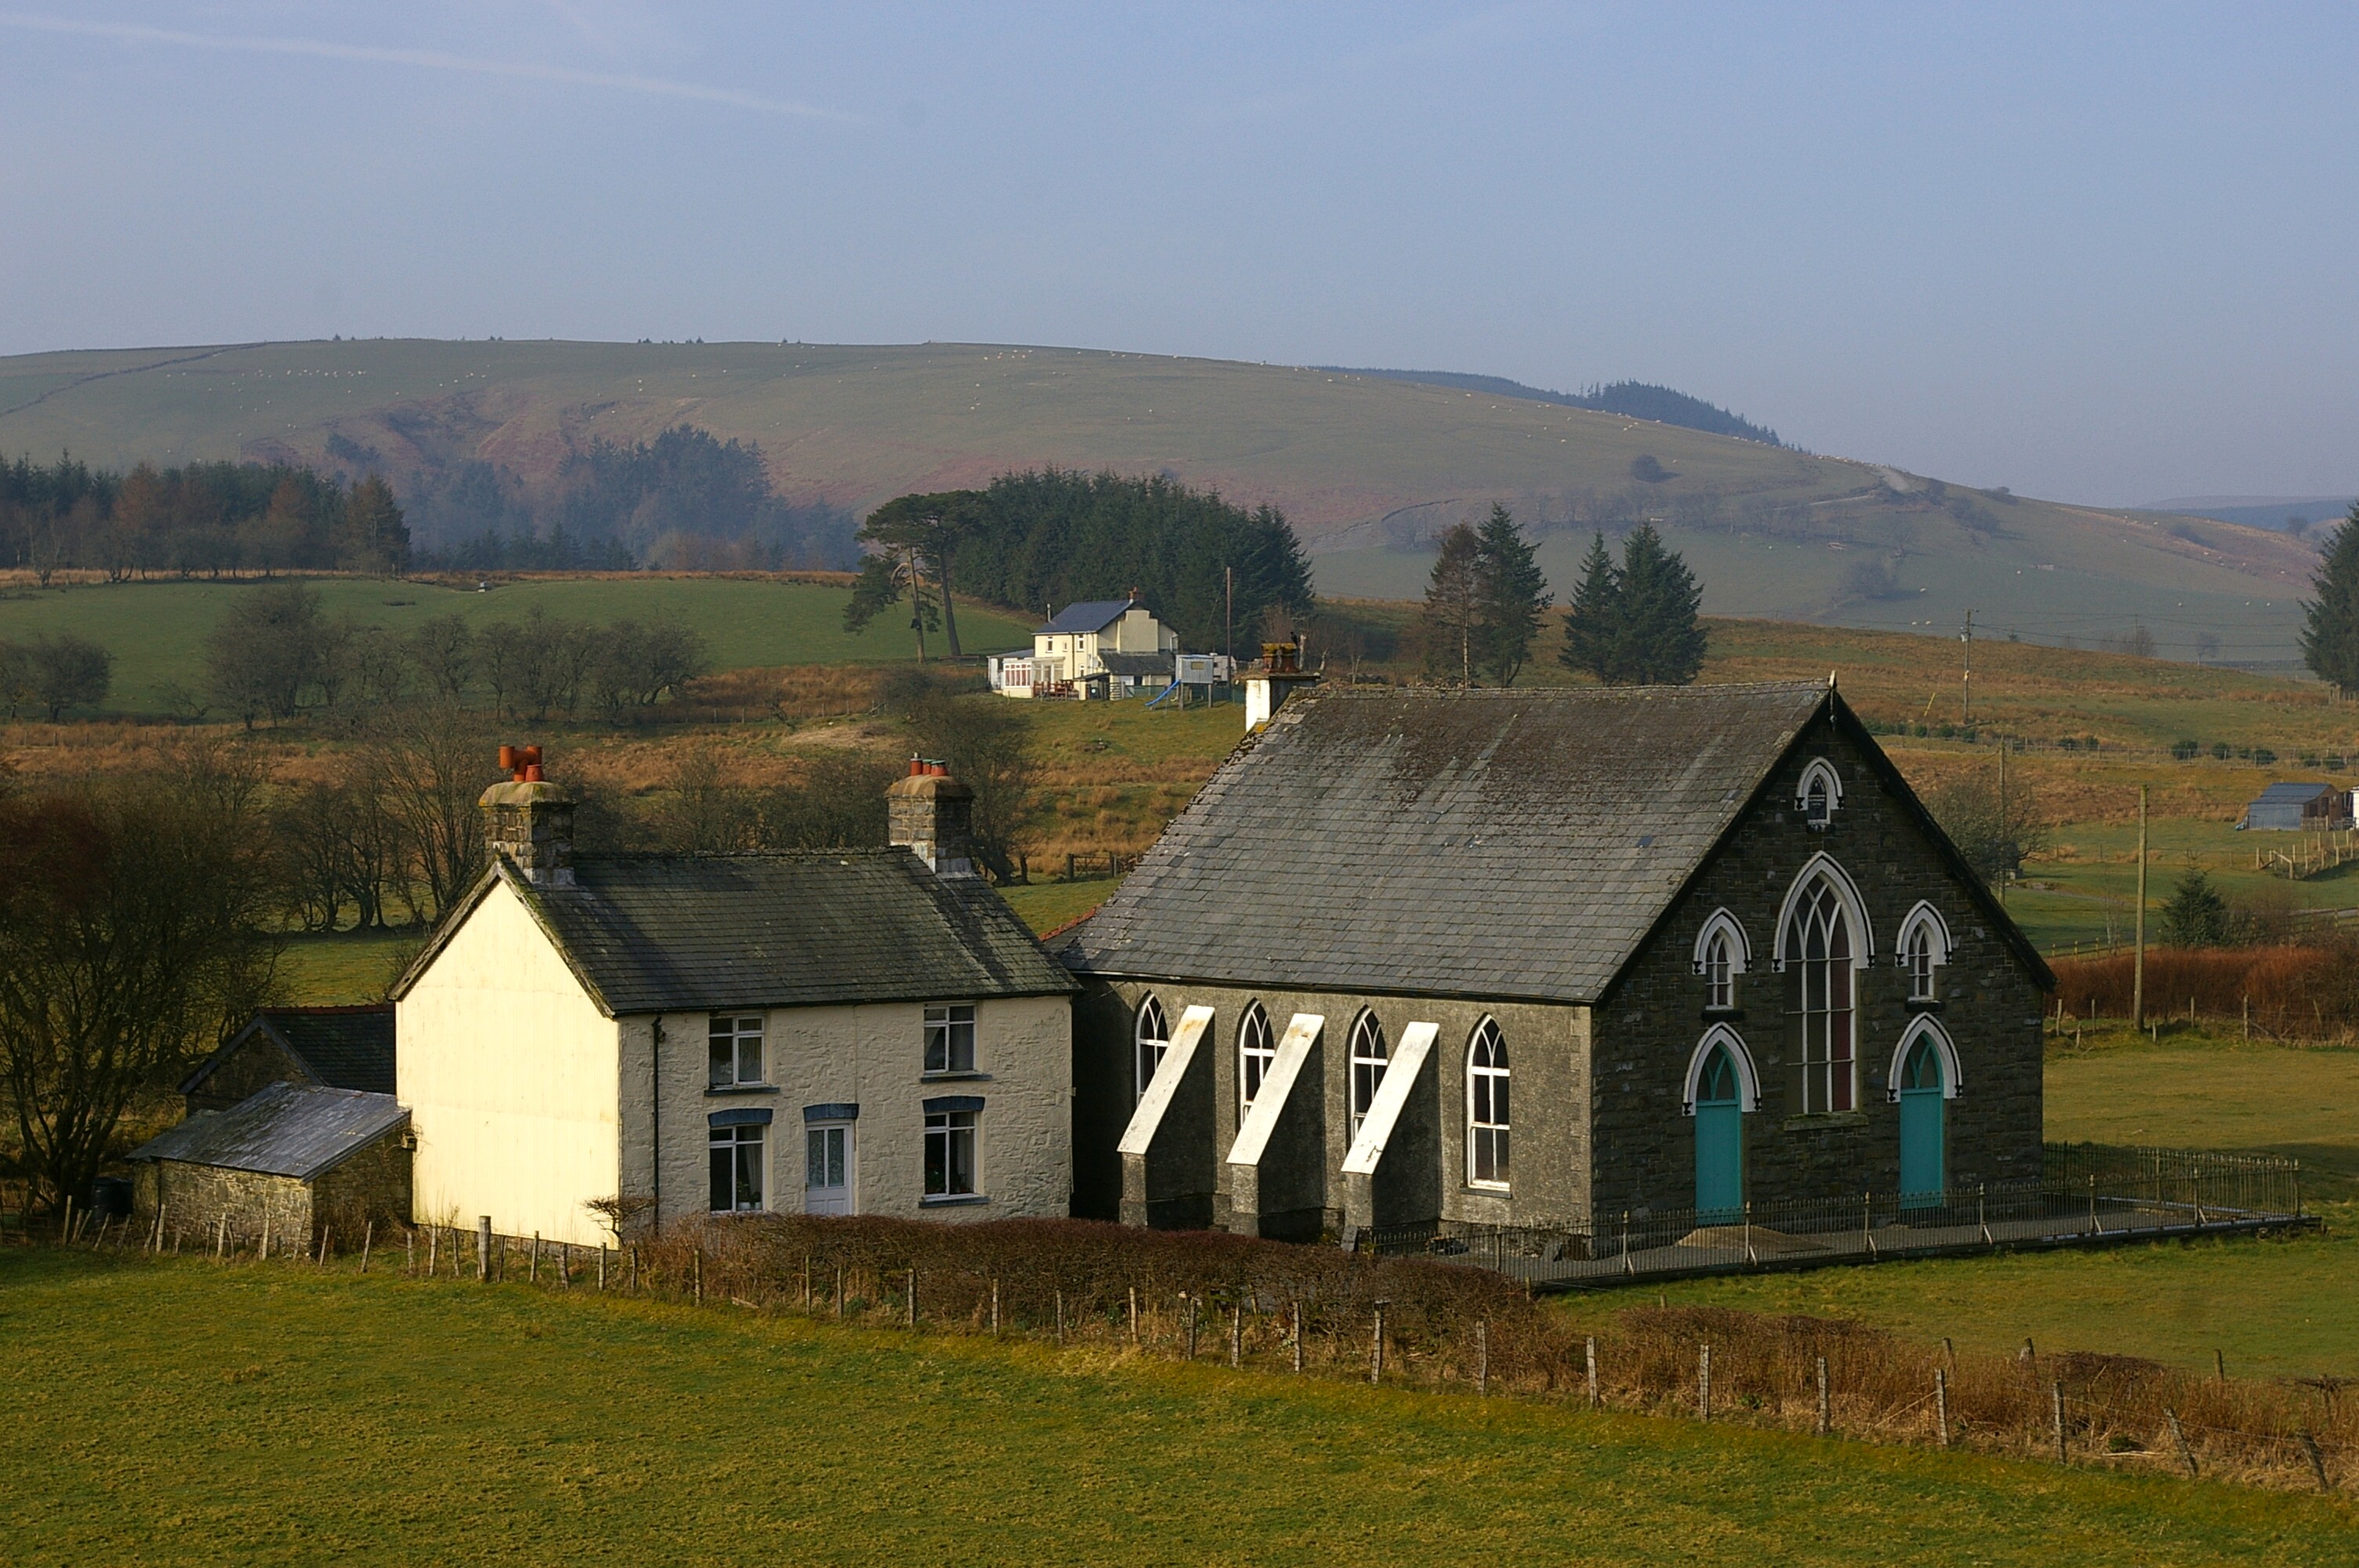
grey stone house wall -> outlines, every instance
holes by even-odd
[[[2038,1178],[2042,1148],[2041,981],[1994,927],[1966,883],[1850,737],[1824,719],[1789,752],[1761,799],[1705,865],[1599,1007],[1593,1111],[1596,1223],[1618,1223],[1619,1214],[1694,1206],[1694,1119],[1682,1112],[1686,1071],[1704,1030],[1723,1017],[1743,1038],[1759,1071],[1760,1109],[1745,1117],[1745,1195],[1757,1205],[1802,1199],[1856,1200],[1864,1191],[1892,1195],[1899,1184],[1898,1108],[1887,1099],[1886,1076],[1902,1033],[1916,1013],[1930,1011],[1951,1038],[1961,1060],[1961,1093],[1947,1103],[1948,1184],[1953,1188]],[[1854,1112],[1801,1116],[1794,1090],[1799,1043],[1798,978],[1775,968],[1779,911],[1798,874],[1821,851],[1841,864],[1859,891],[1874,929],[1875,962],[1854,977],[1860,1100]],[[1704,923],[1723,906],[1743,925],[1753,956],[1748,971],[1736,979],[1734,1014],[1706,1014],[1703,979],[1692,972],[1696,941]],[[1951,963],[1937,972],[1935,1006],[1912,1005],[1896,952],[1901,922],[1921,899],[1941,913],[1956,946]],[[1836,769],[1845,787],[1825,829],[1807,827],[1794,803],[1804,768],[1821,755]]]
[[[407,1220],[410,1206],[410,1153],[397,1127],[353,1153],[308,1184],[293,1177],[177,1161],[144,1160],[134,1165],[134,1208],[139,1222],[152,1225],[159,1197],[165,1207],[167,1236],[177,1230],[208,1235],[225,1215],[231,1236],[253,1245],[267,1222],[274,1239],[291,1237],[305,1244],[316,1240],[319,1225],[326,1225],[342,1245],[358,1242],[372,1221],[381,1237]]]
[[[1324,1231],[1339,1231],[1344,1216],[1342,1166],[1349,1146],[1350,1036],[1363,1010],[1374,1011],[1396,1054],[1411,1022],[1434,1022],[1432,1122],[1439,1138],[1439,1217],[1481,1223],[1547,1226],[1571,1225],[1588,1212],[1588,1009],[1556,1005],[1481,1002],[1425,997],[1314,992],[1155,981],[1093,982],[1075,1006],[1077,1216],[1116,1218],[1122,1173],[1111,1152],[1137,1099],[1135,1014],[1148,993],[1157,997],[1174,1033],[1188,1006],[1211,1006],[1214,1014],[1205,1044],[1212,1081],[1209,1119],[1178,1126],[1167,1116],[1165,1136],[1210,1150],[1211,1189],[1201,1222],[1226,1228],[1230,1220],[1230,1172],[1225,1158],[1240,1129],[1238,1029],[1249,1004],[1258,1001],[1269,1018],[1274,1043],[1299,1011],[1325,1018],[1317,1063],[1317,1093],[1323,1138]],[[1506,1193],[1470,1186],[1465,1142],[1467,1056],[1473,1031],[1486,1016],[1495,1020],[1507,1044],[1511,1073],[1513,1183]],[[1438,1217],[1433,1213],[1386,1215],[1378,1222]],[[1386,1157],[1393,1167],[1407,1151],[1398,1138]],[[1393,1190],[1380,1166],[1380,1204]]]

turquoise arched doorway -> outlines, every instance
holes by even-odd
[[[1743,1101],[1741,1078],[1735,1063],[1725,1044],[1714,1044],[1699,1068],[1694,1104],[1694,1127],[1696,1141],[1695,1203],[1698,1224],[1723,1223],[1743,1217],[1744,1206]]]
[[[1900,1111],[1900,1197],[1903,1207],[1922,1207],[1939,1204],[1946,1184],[1945,1113],[1949,1085],[1942,1054],[1930,1033],[1920,1033],[1906,1050],[1897,1089]]]

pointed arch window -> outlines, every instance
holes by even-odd
[[[1796,805],[1807,827],[1815,830],[1825,829],[1842,803],[1843,788],[1841,778],[1832,764],[1822,758],[1814,758],[1804,768],[1797,791]]]
[[[1929,903],[1919,902],[1902,921],[1898,944],[1899,962],[1908,978],[1909,1001],[1930,1002],[1938,1000],[1937,971],[1950,961],[1951,944],[1948,928],[1938,911]]]
[[[1275,1044],[1267,1016],[1258,1002],[1249,1003],[1239,1023],[1237,1041],[1240,1121],[1249,1110],[1276,1057]]]
[[[1169,1031],[1166,1014],[1158,1000],[1151,992],[1140,1002],[1135,1022],[1136,1071],[1136,1098],[1143,1098],[1169,1047]]]
[[[1803,1114],[1842,1112],[1854,1109],[1856,1065],[1854,1045],[1853,935],[1849,914],[1832,884],[1822,877],[1814,879],[1792,908],[1781,945],[1801,1038],[1794,1059],[1799,1076],[1797,1108]]]
[[[1742,925],[1727,909],[1715,910],[1700,929],[1694,951],[1694,972],[1704,979],[1704,1006],[1711,1011],[1733,1011],[1735,1005],[1734,979],[1746,972],[1749,963],[1749,946]]]
[[[1350,1137],[1356,1141],[1362,1121],[1369,1111],[1388,1062],[1388,1047],[1382,1026],[1372,1011],[1364,1011],[1354,1023],[1350,1041]]]
[[[1468,1140],[1469,1182],[1473,1186],[1505,1190],[1510,1184],[1510,1150],[1509,1061],[1504,1036],[1495,1020],[1486,1018],[1477,1026],[1470,1043],[1468,1064]]]

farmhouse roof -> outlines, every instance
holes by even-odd
[[[1546,691],[1342,688],[1289,702],[1219,770],[1105,904],[1060,944],[1065,963],[1084,973],[1231,981],[1294,989],[1401,992],[1578,1002],[1598,1000],[1765,784],[1770,772],[1822,711],[1837,715],[1905,802],[1915,798],[1829,687],[1781,684]],[[1984,912],[2044,980],[2045,965],[1986,894]],[[1947,840],[1918,806],[1925,830],[1946,849]],[[1982,886],[1948,850],[1968,887]]]
[[[408,1119],[409,1113],[391,1095],[281,1082],[268,1086],[227,1110],[198,1114],[132,1152],[132,1160],[165,1160],[209,1165],[312,1181]]]
[[[182,1095],[197,1092],[216,1070],[259,1034],[267,1036],[307,1069],[320,1084],[383,1095],[396,1092],[394,1013],[389,1002],[352,1006],[270,1008],[260,1011],[245,1027],[210,1055],[178,1088]]]
[[[995,892],[975,877],[939,877],[905,848],[726,855],[574,855],[572,886],[533,885],[503,856],[458,907],[394,989],[396,1000],[406,994],[496,881],[510,886],[539,924],[596,1005],[608,1016],[680,1011],[908,1000],[953,1000],[1070,992],[1076,985]]]
[[[1087,601],[1070,604],[1036,630],[1036,634],[1090,633],[1101,631],[1137,605],[1135,600]]]

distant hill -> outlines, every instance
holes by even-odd
[[[603,441],[627,448],[682,424],[756,447],[780,500],[811,516],[856,516],[897,492],[984,484],[1000,471],[1049,465],[1170,476],[1245,504],[1282,507],[1310,551],[1321,592],[1401,598],[1420,594],[1438,533],[1503,502],[1541,539],[1541,560],[1562,595],[1593,529],[1615,534],[1649,520],[1697,567],[1709,612],[1949,633],[1971,608],[1986,634],[2092,645],[2144,623],[2165,652],[2247,662],[2288,661],[2316,549],[2286,535],[2202,519],[2062,505],[1503,390],[1364,373],[1096,351],[985,345],[644,344],[386,340],[75,352],[0,358],[0,453],[49,459],[62,449],[108,468],[207,458],[289,459],[347,476],[382,470],[437,528],[464,530],[471,507],[497,509],[509,483],[545,484]]]
[[[1321,369],[1473,390],[1619,415],[1752,440],[1774,447],[1783,445],[1775,431],[1755,424],[1728,410],[1662,385],[1625,380],[1572,394],[1534,387],[1502,377],[1467,373],[1329,366]]]
[[[2156,503],[2140,510],[2211,518],[2255,527],[2301,532],[2306,527],[2340,521],[2347,515],[2354,499],[2349,496],[2246,497],[2188,497]]]

